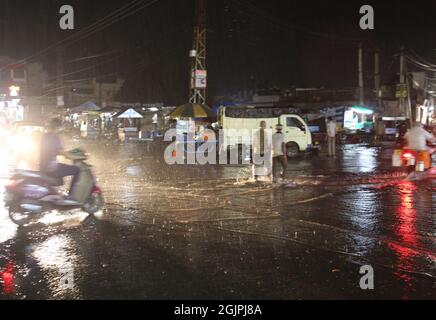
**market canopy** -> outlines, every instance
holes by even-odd
[[[128,108],[130,109],[124,110],[115,115],[116,118],[133,119],[138,119],[143,118],[143,115],[138,112],[132,108]]]
[[[96,104],[91,101],[89,101],[77,107],[71,109],[71,111],[76,112],[96,111],[98,111],[101,109]]]
[[[177,107],[173,112],[172,112],[168,115],[169,117],[174,119],[189,118],[212,118],[216,117],[212,110],[208,106],[204,105],[189,103]]]
[[[108,106],[104,107],[104,108],[99,110],[98,112],[101,113],[115,113],[119,112],[121,108],[114,107]]]

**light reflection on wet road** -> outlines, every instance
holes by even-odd
[[[85,298],[136,298],[140,299],[225,298],[233,299],[358,298],[436,298],[436,252],[435,248],[436,206],[436,182],[405,182],[403,173],[390,170],[391,149],[361,145],[344,145],[337,160],[321,157],[296,159],[289,163],[288,186],[256,185],[247,182],[250,172],[247,167],[201,166],[165,166],[160,158],[147,155],[139,144],[113,146],[102,144],[84,144],[89,152],[107,203],[104,211],[94,219],[75,211],[72,215],[53,213],[32,226],[18,230],[9,220],[5,209],[0,213],[0,266],[5,274],[13,274],[13,279],[0,276],[1,298]],[[370,263],[375,269],[376,282],[374,291],[362,291],[359,287],[359,266]],[[0,179],[7,179],[12,166],[7,155],[1,155]],[[74,287],[62,286],[63,275],[71,265],[74,270]],[[72,145],[80,146],[84,143],[76,140]]]

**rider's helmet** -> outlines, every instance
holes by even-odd
[[[69,153],[69,157],[73,160],[86,160],[87,158],[87,156],[83,149],[77,148],[67,152]]]

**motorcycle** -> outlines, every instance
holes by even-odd
[[[432,167],[432,158],[436,150],[434,147],[430,148],[426,155],[427,159],[425,162],[422,157],[422,153],[416,150],[412,150],[405,147],[401,150],[401,156],[400,160],[401,162],[401,166],[406,168],[406,171],[408,175],[407,180],[420,180],[430,178],[436,178],[436,167]]]
[[[94,214],[100,211],[104,206],[104,199],[101,189],[97,186],[96,179],[92,171],[92,167],[86,163],[87,157],[83,150],[79,149],[75,149],[63,155],[68,159],[73,161],[74,165],[80,169],[78,179],[72,194],[73,201],[60,192],[57,188],[63,185],[63,180],[39,172],[26,170],[17,170],[5,187],[6,191],[6,205],[9,209],[9,217],[17,225],[22,226],[30,223],[33,219],[38,217],[42,214],[53,210],[66,211],[76,209],[80,209],[89,214]]]

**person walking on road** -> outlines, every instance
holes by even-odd
[[[276,133],[272,136],[273,158],[273,179],[275,183],[279,178],[277,173],[279,169],[281,169],[280,173],[280,177],[283,181],[285,178],[285,173],[287,166],[287,153],[284,134],[282,132],[283,127],[280,123],[276,127]]]
[[[327,126],[327,130],[328,148],[328,157],[335,157],[336,155],[336,136],[337,128],[336,123],[331,117],[328,118]]]
[[[381,117],[380,116],[377,120],[375,128],[375,142],[377,143],[382,142],[385,134],[386,126]]]
[[[153,130],[156,131],[158,130],[158,123],[159,117],[158,119],[158,115],[157,113],[153,115],[152,118]]]
[[[271,142],[271,133],[266,130],[266,122],[261,120],[260,125],[260,129],[254,133],[253,142],[253,171],[256,182],[260,176],[271,176],[272,167],[271,160],[271,149],[272,151]]]

